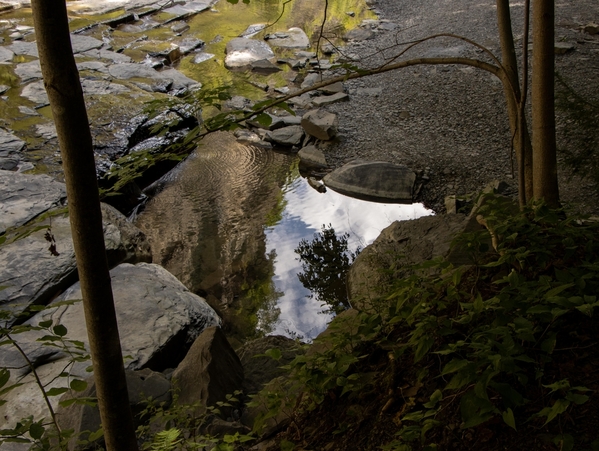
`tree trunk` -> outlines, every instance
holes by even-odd
[[[71,46],[65,0],[32,0],[33,17],[42,72],[56,127],[63,163],[73,240],[76,257],[97,391],[98,401],[107,449],[128,451],[138,450],[129,403],[119,336],[104,243],[101,214],[91,136],[82,90]]]
[[[521,203],[525,203],[533,197],[532,147],[527,122],[525,117],[520,118],[519,105],[522,99],[518,74],[518,68],[512,29],[509,0],[497,0],[497,18],[502,56],[502,64],[507,72],[502,80],[507,106],[508,114],[519,170],[519,188]]]
[[[552,207],[559,207],[559,195],[557,177],[554,94],[554,0],[533,0],[533,40],[532,103],[532,133],[533,155],[533,195],[536,200],[544,199],[547,204]]]

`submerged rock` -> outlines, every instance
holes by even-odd
[[[310,145],[312,146],[307,146],[301,149],[298,154],[300,158],[301,163],[307,166],[317,168],[327,168],[328,164],[324,155],[322,151],[314,146]]]
[[[244,38],[234,38],[227,43],[226,50],[225,66],[230,69],[248,67],[252,62],[260,60],[274,58],[275,54],[274,53],[268,44],[262,41]]]
[[[360,199],[378,202],[393,203],[412,203],[412,191],[416,176],[414,172],[405,166],[397,165],[381,161],[372,161],[355,160],[341,167],[324,177],[324,182],[326,186],[342,194]]]
[[[292,27],[286,32],[279,32],[267,35],[265,38],[273,46],[284,48],[310,48],[310,42],[308,37],[302,29],[296,27]]]

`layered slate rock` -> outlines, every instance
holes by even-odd
[[[304,131],[302,127],[297,125],[289,126],[280,128],[273,131],[269,131],[267,137],[273,142],[285,146],[299,146],[304,136]]]
[[[412,203],[412,192],[416,176],[414,172],[405,166],[393,164],[381,161],[372,161],[354,160],[329,174],[323,179],[326,186],[342,194],[356,198],[371,201],[389,203]]]
[[[25,147],[26,143],[13,134],[2,129],[0,129],[0,158],[6,158],[13,157]],[[2,185],[3,181],[0,181],[0,188]],[[2,219],[0,217],[0,224],[2,223]]]
[[[109,67],[109,73],[112,77],[123,80],[133,78],[147,78],[155,80],[170,80],[173,84],[171,89],[176,90],[193,87],[197,87],[202,86],[196,81],[187,77],[175,69],[168,69],[161,71],[157,71],[149,67],[142,64],[130,63],[122,63],[120,64],[116,64]]]
[[[111,271],[111,280],[122,348],[126,369],[133,370],[147,368],[158,370],[176,366],[181,360],[195,339],[205,328],[220,324],[220,319],[204,299],[190,292],[170,273],[158,265],[141,263],[136,265],[122,264]],[[15,337],[34,364],[43,383],[48,383],[47,389],[65,384],[65,379],[57,376],[65,370],[70,357],[55,348],[41,346],[36,339],[44,335],[44,331],[31,331]],[[89,350],[82,303],[75,300],[81,299],[80,285],[76,283],[54,302],[59,303],[70,301],[75,303],[43,310],[28,322],[33,325],[51,319],[53,323],[65,326],[67,330],[66,339],[82,341]],[[48,412],[34,379],[30,373],[19,379],[23,384],[4,397],[8,402],[0,408],[0,428],[12,424],[26,415],[48,416]],[[17,368],[12,374],[18,373],[21,377],[27,371],[27,363],[7,346],[0,355],[0,364]],[[90,362],[79,362],[69,370],[73,377],[85,378],[90,375],[84,370]],[[57,398],[51,398],[53,404],[58,402]]]
[[[173,366],[180,361],[198,335],[206,328],[220,324],[220,318],[204,299],[192,293],[167,270],[155,264],[141,263],[135,265],[124,263],[111,270],[111,279],[123,351],[124,355],[131,356],[126,362],[127,369],[149,368],[159,370]],[[83,316],[81,303],[71,306],[61,307],[52,312],[46,312],[42,317],[60,318],[60,322],[69,329],[69,333],[79,337],[86,331],[81,323]],[[81,294],[79,283],[75,283],[59,300],[81,299]],[[88,340],[81,338],[84,342]]]
[[[320,109],[318,109],[309,111],[302,116],[301,124],[306,133],[318,139],[325,140],[330,140],[336,136],[338,131],[338,119],[336,115]]]
[[[76,281],[76,264],[69,218],[66,209],[47,209],[42,212],[48,217],[44,220],[32,225],[27,230],[34,231],[27,236],[9,244],[4,245],[0,254],[0,286],[6,286],[0,293],[0,303],[3,308],[8,308],[15,313],[20,313],[30,306],[44,304]],[[104,237],[108,261],[111,266],[124,262],[151,262],[151,249],[143,232],[128,222],[122,214],[112,207],[102,203]],[[51,233],[56,243],[55,252],[51,253],[45,236],[47,232]],[[39,230],[35,227],[44,227]]]
[[[204,413],[209,406],[216,406],[217,402],[226,400],[226,395],[233,394],[236,390],[241,390],[244,377],[241,362],[225,336],[219,327],[209,327],[195,341],[185,358],[176,369],[172,377],[173,382],[179,391],[178,403],[183,405],[196,403],[199,405],[197,413]]]
[[[10,50],[9,49],[4,47],[0,47],[0,62],[12,62],[14,55],[14,53]]]
[[[7,228],[20,226],[33,219],[47,210],[63,205],[66,200],[66,189],[64,184],[56,181],[47,175],[32,175],[0,171],[0,234],[6,233]],[[9,134],[0,134],[0,140],[7,136],[11,146],[15,149],[25,144],[21,141],[15,141],[16,137]]]
[[[262,41],[244,38],[234,38],[227,43],[226,48],[225,66],[230,69],[247,67],[253,62],[265,59],[269,59],[274,58],[275,54],[267,43]]]

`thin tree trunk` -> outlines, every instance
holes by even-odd
[[[532,170],[532,147],[526,118],[521,116],[520,103],[522,99],[518,74],[518,68],[512,29],[509,0],[497,0],[497,18],[502,56],[502,64],[506,71],[507,78],[502,79],[507,106],[511,132],[514,137],[514,146],[518,163],[519,193],[520,203],[524,204],[533,197]]]
[[[80,281],[100,412],[107,449],[111,450],[136,451],[137,445],[130,409],[127,389],[103,235],[101,214],[91,136],[79,77],[72,52],[65,0],[32,0],[33,17],[42,72],[56,127],[63,163],[73,240]]]
[[[533,155],[533,195],[536,200],[544,199],[549,206],[555,207],[559,206],[559,194],[557,178],[557,169],[554,94],[554,0],[533,0],[533,40],[534,46],[533,55],[532,90],[532,133]]]

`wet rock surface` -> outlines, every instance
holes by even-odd
[[[360,199],[388,203],[406,203],[411,204],[413,200],[413,187],[416,176],[413,171],[405,166],[392,164],[386,162],[374,161],[355,160],[328,174],[323,180],[326,186],[331,188],[340,193]]]

